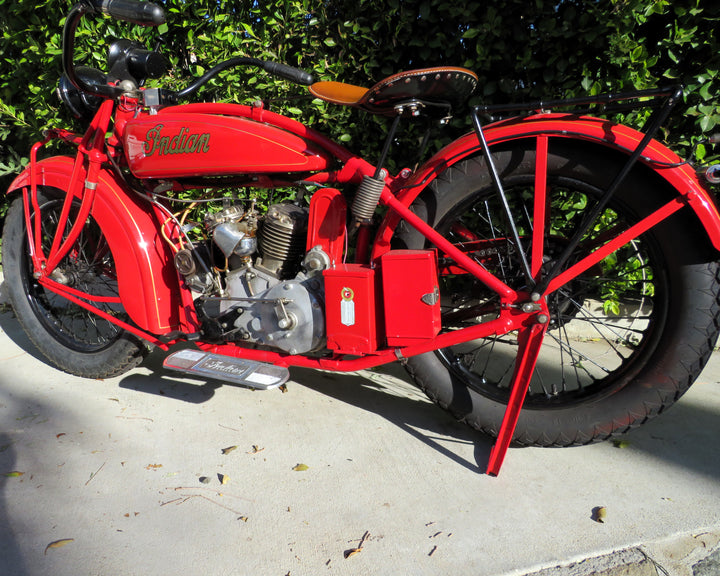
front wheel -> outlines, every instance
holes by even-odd
[[[718,266],[689,207],[684,209],[625,245],[546,297],[551,318],[513,439],[517,444],[559,446],[589,443],[632,429],[670,406],[689,388],[707,361],[717,338],[720,315]],[[542,260],[534,257],[539,277],[553,269],[557,257],[572,240],[585,213],[595,205],[625,160],[609,150],[587,147],[560,138],[551,139],[547,160],[539,163],[531,141],[494,152],[521,241],[516,244],[482,156],[460,162],[443,173],[415,202],[412,209],[451,241],[516,290],[529,290],[520,254],[532,263],[536,166],[546,166],[547,187]],[[461,344],[409,359],[406,368],[431,399],[475,428],[497,436],[507,405],[518,347],[516,332]],[[594,223],[564,266],[569,267],[667,202],[675,192],[652,171],[637,165]],[[500,308],[497,296],[469,275],[460,272],[440,259],[443,330],[453,330],[497,317]],[[399,231],[400,245],[410,248],[426,247],[425,240],[403,223]]]
[[[33,266],[29,254],[22,198],[18,197],[12,203],[6,216],[2,246],[2,258],[4,277],[10,302],[21,325],[32,342],[53,365],[69,373],[88,378],[101,378],[119,375],[139,364],[148,350],[139,340],[111,322],[44,288],[33,276]],[[88,217],[79,237],[67,255],[57,267],[58,274],[69,287],[77,291],[111,300],[117,299],[118,289],[113,258],[104,235],[92,217]],[[49,253],[63,206],[63,193],[47,189],[38,192],[41,220],[42,249],[45,254]],[[126,322],[127,316],[119,303],[100,303],[103,311]],[[69,230],[77,208],[73,206],[65,231]]]

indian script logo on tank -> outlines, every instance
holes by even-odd
[[[207,153],[209,150],[210,133],[191,133],[189,129],[185,127],[181,128],[179,133],[172,135],[165,135],[161,134],[164,124],[157,124],[147,132],[144,144],[144,151],[147,158],[156,154],[159,156],[173,154]]]

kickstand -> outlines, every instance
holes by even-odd
[[[535,367],[548,324],[538,323],[520,330],[518,338],[519,347],[511,387],[510,396],[496,442],[491,450],[486,473],[492,476],[497,476],[509,447]]]

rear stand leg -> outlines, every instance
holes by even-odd
[[[496,442],[491,450],[486,474],[493,476],[497,476],[511,442],[536,364],[548,325],[547,321],[544,323],[536,323],[529,327],[521,329],[518,338],[519,347],[511,387],[510,396]]]

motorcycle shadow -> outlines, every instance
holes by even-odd
[[[379,416],[436,451],[448,459],[474,472],[484,473],[493,443],[493,439],[469,428],[435,405],[410,381],[403,368],[396,364],[390,364],[371,370],[363,370],[351,373],[324,372],[310,369],[294,368],[292,372],[292,381],[326,396]],[[467,446],[472,446],[472,461],[468,459]]]
[[[343,373],[297,368],[292,368],[289,386],[298,385],[362,410],[379,416],[436,451],[448,459],[476,473],[484,473],[493,440],[459,422],[428,400],[426,396],[410,382],[401,366],[391,364],[377,369],[348,373]],[[218,389],[226,386],[240,388],[244,387],[230,382],[200,378],[196,376],[179,376],[163,368],[162,363],[167,352],[156,350],[145,359],[141,366],[142,372],[134,372],[122,378],[118,385],[122,388],[184,402],[200,404],[210,401]],[[468,449],[472,445],[471,456]]]
[[[163,360],[169,353],[156,348],[143,361],[140,366],[143,372],[136,371],[125,376],[119,381],[119,387],[121,388],[181,401],[193,404],[202,404],[213,398],[216,390],[223,386],[233,384],[216,380],[205,379],[187,375],[180,375],[176,372],[167,371],[163,366]],[[186,344],[171,348],[171,352],[186,348],[192,348],[192,345]]]
[[[41,353],[29,339],[20,325],[14,313],[7,304],[3,302],[0,294],[0,330],[6,335],[9,340],[24,352],[40,362],[48,364]],[[0,292],[2,287],[2,284],[0,284]]]

